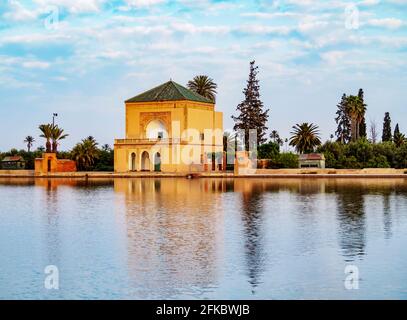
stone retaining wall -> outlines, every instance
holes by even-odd
[[[370,169],[258,169],[251,173],[236,175],[232,172],[211,172],[197,173],[196,176],[203,177],[222,178],[257,177],[261,178],[274,177],[322,177],[326,178],[345,177],[353,177],[357,178],[372,177],[403,177],[407,178],[407,169],[375,169]],[[170,173],[148,172],[133,172],[125,173],[103,172],[63,172],[44,174],[35,174],[33,170],[0,170],[0,177],[19,177],[60,178],[121,178],[144,177],[186,177],[187,173]]]

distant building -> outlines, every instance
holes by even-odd
[[[25,161],[21,156],[6,156],[1,162],[1,168],[5,170],[20,170],[25,169],[26,162]]]
[[[50,173],[56,173],[75,172],[77,171],[76,162],[72,160],[62,159],[57,159],[56,153],[43,153],[42,158],[35,158],[35,175],[42,175]]]
[[[322,154],[312,153],[314,154],[303,154],[299,156],[299,167],[302,168],[318,168],[325,169],[325,156]]]
[[[214,170],[220,170],[214,155],[223,153],[223,114],[216,111],[214,102],[172,81],[170,81],[130,99],[125,102],[125,139],[115,139],[114,151],[115,155],[114,161],[115,171],[121,173],[139,171],[177,172],[184,172]],[[193,133],[193,138],[189,135]]]

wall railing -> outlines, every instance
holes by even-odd
[[[178,144],[182,142],[184,143],[188,142],[183,140],[175,138],[167,138],[159,139],[155,138],[157,139],[115,139],[115,144],[119,145],[122,144]]]

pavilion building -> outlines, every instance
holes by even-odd
[[[223,114],[216,111],[214,102],[172,81],[170,81],[125,101],[125,139],[115,139],[114,152],[115,173],[123,173],[141,171],[150,171],[176,173],[186,173],[194,171],[222,170],[223,154]]]

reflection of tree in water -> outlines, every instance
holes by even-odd
[[[45,242],[47,250],[47,257],[46,263],[50,265],[59,265],[60,261],[60,250],[59,217],[60,219],[58,208],[58,192],[57,188],[50,179],[45,182],[45,196],[46,200],[43,202],[46,203],[45,210],[45,215],[47,228],[45,228]]]
[[[365,245],[365,237],[366,221],[364,204],[363,189],[357,188],[352,188],[337,190],[338,196],[337,202],[338,204],[338,217],[339,228],[340,246],[346,261],[352,261],[357,257],[361,257],[364,255]]]
[[[392,221],[391,212],[390,201],[391,191],[386,190],[383,194],[383,222],[385,237],[386,239],[390,239],[392,235]]]
[[[265,255],[262,244],[262,236],[261,229],[263,222],[263,203],[262,198],[263,194],[261,189],[254,184],[251,191],[242,193],[242,217],[244,225],[245,241],[245,251],[248,268],[249,281],[253,288],[253,292],[260,282],[260,278],[264,267]]]

